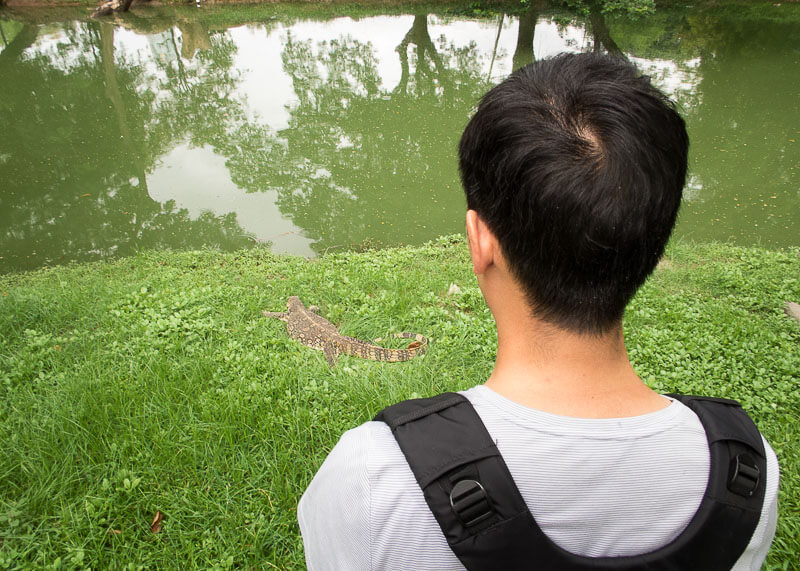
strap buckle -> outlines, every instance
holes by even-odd
[[[760,470],[756,463],[750,455],[742,452],[732,459],[729,472],[730,476],[727,486],[730,491],[738,495],[745,497],[751,497],[758,487],[760,479]]]
[[[478,480],[465,479],[457,482],[452,489],[450,493],[450,503],[452,508],[463,524],[467,527],[475,525],[485,520],[493,515],[494,511],[489,501],[485,490]]]

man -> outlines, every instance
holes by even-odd
[[[461,176],[467,199],[467,233],[474,272],[498,328],[498,349],[494,370],[485,384],[463,392],[495,442],[536,524],[555,545],[570,553],[590,558],[634,556],[658,550],[680,537],[698,511],[709,481],[709,446],[703,424],[687,406],[652,391],[637,376],[626,355],[621,323],[625,306],[658,263],[675,222],[686,174],[688,140],[683,122],[669,101],[627,62],[595,54],[563,55],[522,68],[487,94],[465,130],[459,147]],[[382,422],[369,422],[345,433],[324,463],[300,502],[298,515],[310,569],[463,569],[447,542],[389,426]],[[730,546],[741,553],[733,569],[760,569],[774,534],[777,515],[778,465],[774,454],[766,443],[765,497],[757,525],[747,545]]]

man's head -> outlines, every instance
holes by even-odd
[[[688,141],[684,123],[669,100],[624,60],[595,54],[562,55],[523,67],[485,95],[462,137],[459,148],[461,176],[469,209],[474,210],[496,237],[504,257],[538,318],[574,332],[600,334],[617,325],[629,300],[656,266],[674,225],[686,176]]]

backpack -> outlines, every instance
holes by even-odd
[[[709,571],[730,569],[745,550],[760,518],[765,492],[766,456],[761,436],[754,423],[735,400],[670,394],[697,414],[706,432],[710,453],[710,476],[705,494],[695,515],[685,530],[672,542],[654,551],[636,556],[595,558],[575,555],[557,546],[542,532],[526,505],[497,447],[469,401],[458,393],[445,393],[431,398],[407,400],[386,408],[374,418],[390,427],[451,549],[469,571],[534,568],[572,571],[606,569],[611,570],[676,570],[699,569]]]

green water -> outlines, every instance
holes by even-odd
[[[42,13],[0,12],[0,272],[123,255],[150,248],[192,249],[209,246],[226,250],[255,246],[307,256],[338,249],[420,243],[441,234],[462,231],[464,203],[456,170],[456,144],[478,97],[521,64],[562,51],[621,50],[678,101],[686,117],[692,143],[690,176],[676,234],[696,240],[722,240],[775,247],[800,244],[800,5],[719,5],[712,8],[667,8],[639,21],[537,8],[520,13],[477,17],[452,8],[432,14],[393,6],[390,14],[363,8],[232,7],[189,9],[140,9],[111,24],[79,19],[42,22]]]

